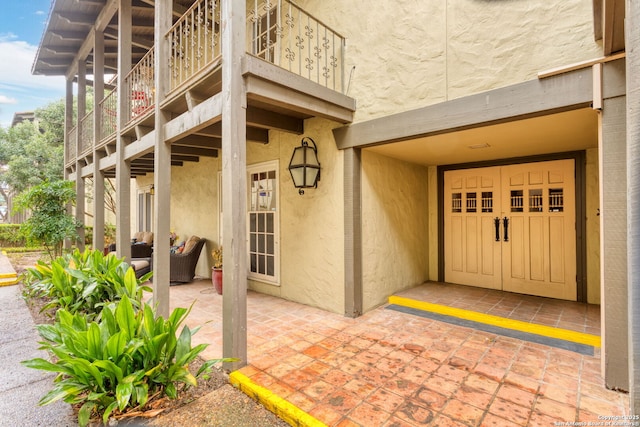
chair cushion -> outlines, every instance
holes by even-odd
[[[198,236],[192,235],[189,239],[185,244],[183,252],[188,253],[195,247],[197,243],[200,239]]]
[[[150,266],[150,264],[148,260],[144,259],[132,259],[130,263],[133,267],[135,271],[139,271]]]
[[[142,236],[142,241],[147,244],[151,246],[153,245],[154,236],[153,232],[144,232]]]

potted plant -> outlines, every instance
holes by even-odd
[[[222,277],[223,269],[222,271],[223,259],[223,250],[221,245],[220,247],[211,251],[213,261],[212,272],[212,282],[215,289],[218,294],[222,296]]]

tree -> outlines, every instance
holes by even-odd
[[[75,200],[75,191],[72,182],[61,180],[55,181],[46,181],[27,190],[17,197],[17,207],[20,211],[31,210],[31,216],[21,226],[21,231],[29,241],[43,244],[52,260],[62,255],[64,239],[70,239],[77,241],[78,237],[77,228],[82,225],[73,217],[66,212],[66,206]]]
[[[4,199],[2,204],[7,205],[11,196],[20,193],[33,186],[49,180],[60,180],[63,175],[64,115],[64,104],[62,99],[35,111],[35,122],[26,121],[8,129],[0,128],[0,183],[0,197]],[[6,220],[9,212],[2,211],[2,219]]]

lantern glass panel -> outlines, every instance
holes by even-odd
[[[304,182],[304,168],[302,167],[291,168],[290,170],[294,184],[295,187],[299,187],[303,186]]]
[[[310,167],[306,168],[306,185],[309,186],[314,186],[316,182],[317,176],[318,178],[319,169],[313,168],[308,168]]]

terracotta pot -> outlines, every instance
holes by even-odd
[[[214,287],[216,291],[219,295],[222,295],[223,291],[222,282],[223,278],[222,277],[223,272],[222,268],[218,268],[212,267],[212,282]]]

